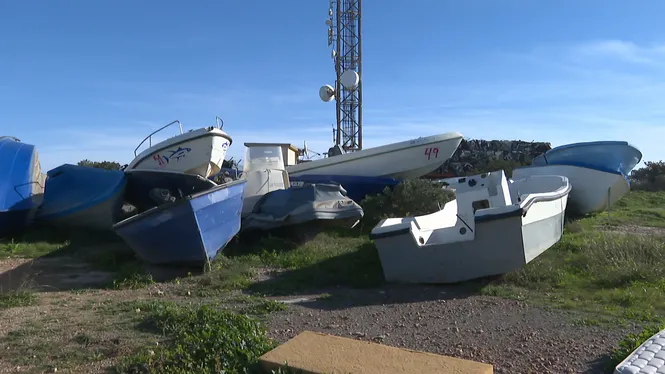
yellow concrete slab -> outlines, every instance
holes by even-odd
[[[409,350],[363,341],[307,331],[305,331],[294,338],[261,356],[260,360],[262,367],[269,372],[285,365],[307,374],[391,374],[395,373],[442,374],[493,374],[493,365],[429,353]]]

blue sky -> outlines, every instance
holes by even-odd
[[[323,152],[331,145],[334,104],[319,101],[318,88],[335,80],[326,34],[328,0],[249,1],[96,0],[24,0],[3,3],[0,18],[0,134],[13,135],[37,145],[44,169],[85,159],[130,162],[135,147],[150,131],[178,118],[187,129],[213,125],[216,114],[225,120],[225,129],[235,139],[228,155],[242,158],[244,142],[290,142],[299,146],[307,139],[309,148]],[[593,140],[627,140],[642,150],[646,160],[665,159],[665,103],[665,30],[662,26],[665,1],[553,0],[452,1],[434,0],[365,0],[363,5],[364,103],[365,147],[455,130],[471,138],[549,141],[554,145]]]

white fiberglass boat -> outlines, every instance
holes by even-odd
[[[642,154],[637,148],[624,141],[596,141],[570,144],[554,148],[535,158],[531,165],[513,170],[512,177],[518,179],[533,175],[560,175],[568,178],[572,186],[570,195],[569,212],[582,215],[606,210],[622,197],[631,190],[628,175],[631,171],[641,160]]]
[[[463,135],[457,132],[452,132],[443,134],[419,138],[334,156],[289,166],[286,169],[290,176],[315,175],[359,176],[374,177],[390,177],[400,179],[413,179],[424,175],[440,166],[452,156],[463,139]]]
[[[563,233],[564,214],[571,185],[566,177],[553,175],[535,176],[510,182],[502,170],[489,173],[446,180],[456,192],[456,199],[445,204],[442,210],[425,216],[385,219],[373,228],[370,237],[375,241],[386,281],[414,283],[453,283],[488,276],[502,274],[519,269],[559,241]]]
[[[217,126],[183,132],[181,121],[174,121],[148,135],[134,151],[135,157],[125,168],[125,170],[163,170],[198,175],[207,178],[220,172],[228,148],[232,143],[232,138],[222,130],[223,122],[217,116]],[[180,134],[152,146],[152,136],[161,131],[177,123]],[[147,141],[150,147],[137,155],[138,149]]]

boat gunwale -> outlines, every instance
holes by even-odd
[[[460,143],[465,138],[460,132],[450,132],[447,133],[417,138],[395,143],[369,148],[356,152],[347,153],[340,155],[314,160],[308,162],[287,166],[285,170],[289,173],[299,173],[327,166],[341,164],[369,157],[381,155],[386,153],[405,150],[425,145],[459,139]],[[426,138],[435,137],[437,139],[421,143],[414,143],[421,139]],[[367,150],[367,153],[358,157],[347,157],[344,159],[346,155],[355,155]],[[302,170],[294,170],[301,165],[311,166],[309,167],[302,166]],[[404,147],[395,149],[394,146],[403,145]],[[338,160],[336,161],[326,161],[328,160]],[[309,165],[316,164],[313,166]]]
[[[194,199],[207,194],[232,187],[236,185],[245,184],[248,182],[244,178],[227,183],[218,185],[207,190],[188,195],[181,198],[176,201],[158,206],[152,208],[121,221],[113,225],[112,229],[114,230],[119,229],[134,221],[153,215],[164,210],[172,208],[182,204],[188,203]]]
[[[217,136],[222,137],[229,140],[229,145],[230,147],[233,141],[231,136],[224,131],[218,128],[201,128],[196,130],[175,136],[165,140],[153,146],[148,148],[139,154],[130,162],[126,168],[128,170],[135,168],[139,164],[149,157],[151,155],[155,153],[171,147],[179,143],[195,140],[203,137],[212,136]],[[170,140],[184,135],[188,135],[193,132],[198,130],[204,130],[207,132],[198,134],[187,139],[179,142],[174,142],[170,144],[165,144],[156,150],[150,151],[153,147],[156,147],[163,143],[165,143]],[[214,132],[215,129],[221,132],[221,133]]]

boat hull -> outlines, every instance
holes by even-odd
[[[324,175],[308,174],[310,175],[289,176],[292,187],[300,187],[306,184],[313,184],[334,182],[339,184],[347,191],[346,195],[357,203],[360,203],[366,196],[381,194],[386,187],[393,189],[396,185],[400,183],[400,180],[393,178],[367,177],[357,176],[331,175]]]
[[[126,179],[123,172],[118,170],[107,170],[66,164],[47,172],[46,186],[42,204],[35,214],[35,220],[52,226],[107,231],[118,221],[122,213],[123,199],[126,183]]]
[[[39,159],[35,146],[23,143],[13,137],[0,137],[0,217],[0,237],[11,234],[26,227],[42,199],[44,186]]]
[[[291,177],[314,174],[323,175],[386,177],[398,179],[413,179],[425,175],[440,166],[453,155],[464,136],[458,133],[447,133],[368,149],[289,166],[285,169]]]
[[[534,259],[559,241],[563,233],[565,212],[571,187],[569,182],[562,177],[560,186],[552,191],[547,189],[536,190],[538,181],[521,180],[522,186],[511,186],[511,200],[520,202],[504,206],[499,206],[474,212],[469,221],[462,220],[458,208],[458,199],[470,201],[464,196],[446,204],[442,210],[425,216],[385,219],[374,228],[370,236],[377,248],[386,281],[410,283],[455,283],[515,271]],[[474,194],[472,202],[477,198],[482,200],[482,195]],[[527,193],[519,193],[520,189]]]
[[[120,222],[114,226],[114,230],[136,253],[144,262],[155,265],[182,264],[200,265],[214,258],[240,230],[244,188],[247,181],[240,180],[219,186],[207,191],[188,196],[178,201],[160,206]]]
[[[568,178],[572,186],[569,198],[568,211],[573,214],[584,215],[591,213],[600,212],[608,209],[622,197],[630,191],[630,184],[623,175],[617,172],[602,171],[584,167],[568,165],[545,165],[543,166],[532,166],[520,168],[513,170],[513,179],[518,179],[533,175],[560,175]]]
[[[228,149],[232,141],[226,133],[216,128],[205,128],[188,132],[157,144],[142,152],[127,166],[124,170],[163,170],[197,175],[206,178],[216,174],[220,171]]]

